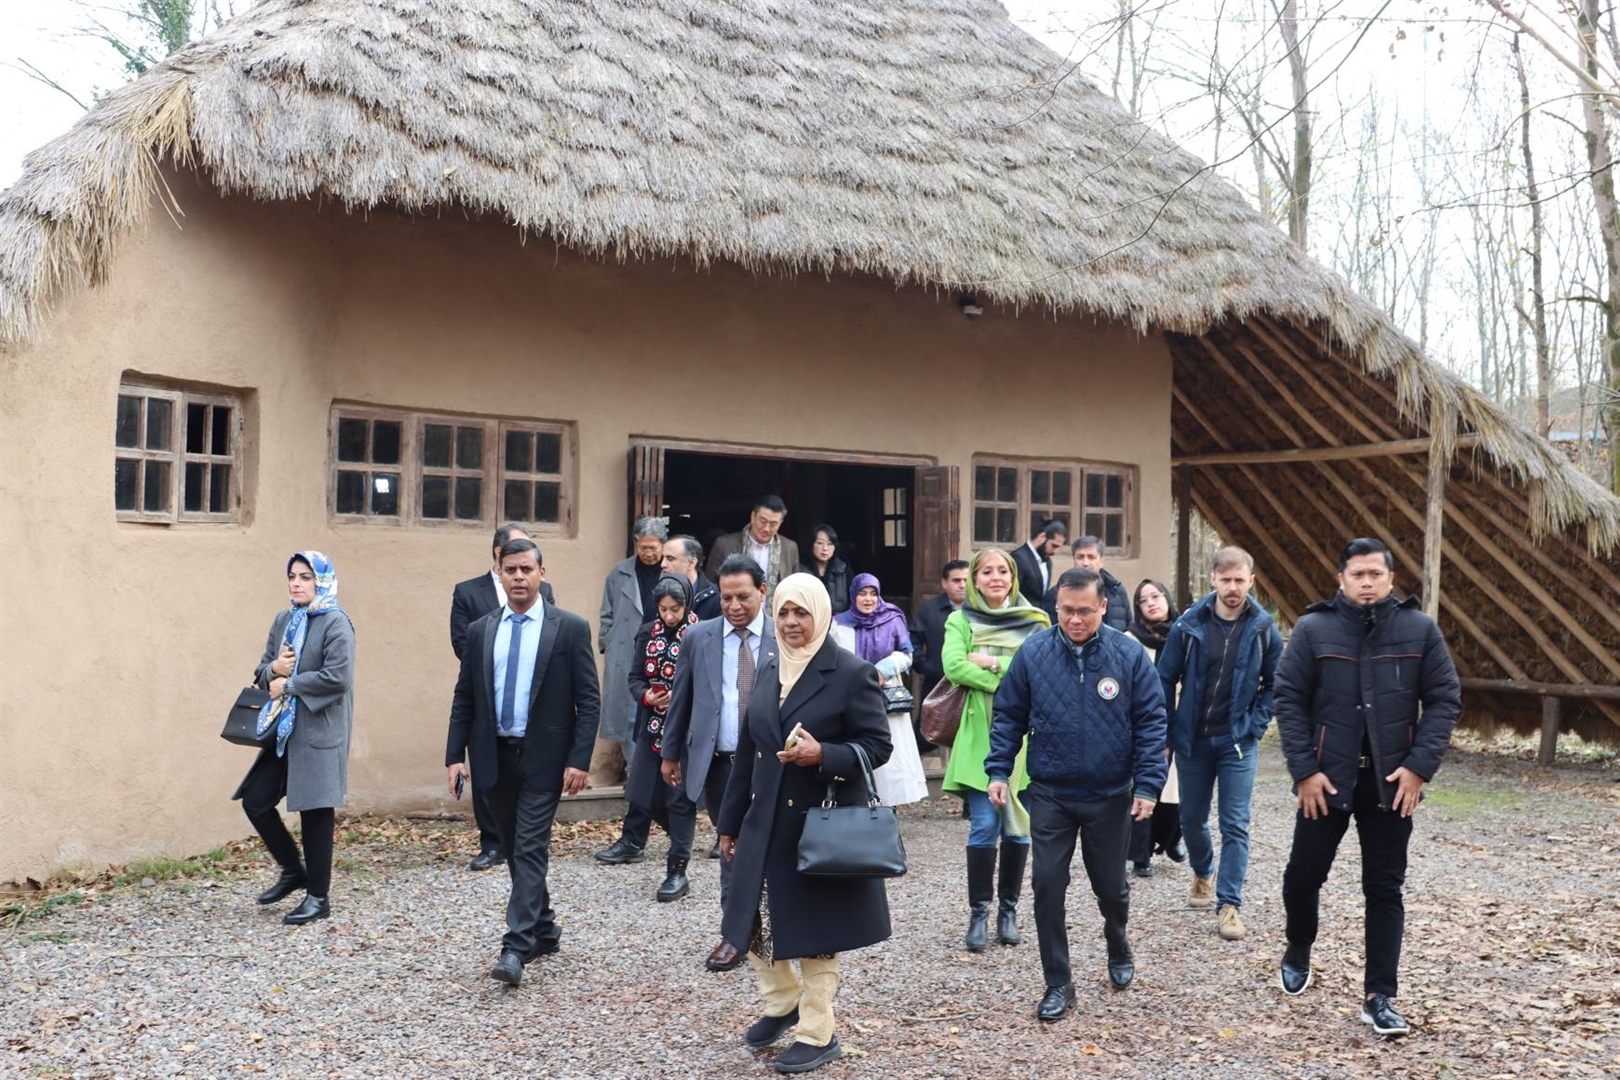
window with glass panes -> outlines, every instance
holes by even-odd
[[[506,520],[522,523],[538,534],[558,535],[571,527],[572,425],[476,417],[457,417],[398,410],[380,410],[338,405],[333,416],[332,504],[334,515],[351,521],[372,520],[397,524],[490,526]]]
[[[1096,465],[1080,462],[974,459],[973,518],[972,535],[974,545],[1014,545],[1030,538],[1049,520],[1062,520],[1068,527],[1070,540],[1080,535],[1097,535],[1112,553],[1127,554],[1134,552],[1134,467]]]
[[[910,501],[908,488],[883,488],[883,545],[889,548],[903,548],[909,546],[909,513]]]
[[[120,520],[172,523],[178,521],[235,521],[240,515],[241,398],[237,396],[127,383],[121,385],[115,412],[115,452],[114,509]]]

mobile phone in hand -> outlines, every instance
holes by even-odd
[[[455,786],[455,797],[458,801],[463,797],[466,781],[466,773],[458,773]]]
[[[785,749],[791,750],[795,748],[802,740],[805,733],[801,723],[796,723],[795,727],[790,732],[785,741]]]

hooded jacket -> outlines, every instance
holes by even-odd
[[[1211,643],[1217,596],[1213,591],[1177,618],[1159,652],[1157,664],[1167,706],[1171,713],[1171,744],[1176,755],[1191,755],[1204,693],[1204,660]],[[1248,740],[1258,741],[1264,734],[1273,716],[1275,672],[1283,649],[1281,636],[1270,614],[1251,596],[1246,599],[1249,615],[1237,630],[1237,652],[1232,671],[1231,692],[1227,704],[1231,740],[1240,747]]]

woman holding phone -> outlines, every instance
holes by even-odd
[[[354,627],[337,601],[338,583],[332,562],[319,551],[304,551],[291,556],[286,572],[290,606],[273,619],[266,647],[256,670],[255,684],[271,695],[259,718],[261,735],[274,730],[274,738],[262,750],[232,798],[241,801],[244,811],[282,871],[275,884],[257,898],[260,904],[276,903],[301,888],[307,893],[301,905],[282,919],[287,926],[328,918],[336,808],[345,798],[352,715]],[[304,858],[276,808],[284,797],[289,811],[300,812]]]
[[[771,598],[779,655],[760,664],[738,743],[735,766],[723,802],[718,826],[722,856],[734,862],[722,929],[726,941],[747,954],[764,998],[763,1014],[743,1035],[748,1046],[762,1050],[797,1025],[796,1041],[774,1060],[778,1072],[808,1072],[840,1057],[832,1007],[839,980],[839,953],[885,941],[891,932],[884,880],[812,876],[797,872],[797,853],[807,810],[822,803],[830,780],[837,783],[839,805],[863,804],[866,790],[861,754],[874,770],[889,760],[891,741],[877,669],[830,641],[831,605],[826,589],[814,575],[798,573],[781,580]]]

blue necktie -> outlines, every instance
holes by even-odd
[[[531,619],[525,614],[513,613],[508,619],[512,624],[509,650],[506,664],[501,713],[501,731],[511,731],[514,726],[514,715],[519,664],[521,660],[521,638],[523,625]]]

